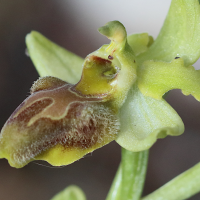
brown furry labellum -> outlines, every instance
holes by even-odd
[[[68,150],[72,151],[74,148],[82,150],[89,148],[93,151],[92,147],[95,146],[98,148],[107,143],[115,139],[119,129],[119,121],[116,113],[99,98],[94,98],[83,96],[71,89],[73,85],[72,85],[54,77],[43,77],[34,83],[31,89],[31,95],[16,109],[2,129],[0,139],[0,143],[2,151],[0,155],[4,155],[9,161],[12,166],[20,167],[35,159],[39,155],[43,152],[59,144],[63,146],[66,151]]]

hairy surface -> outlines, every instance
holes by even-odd
[[[114,140],[119,130],[119,121],[117,115],[108,107],[103,104],[100,99],[89,98],[80,96],[69,89],[73,86],[67,83],[66,83],[56,87],[53,86],[58,85],[53,79],[54,83],[50,84],[50,88],[46,87],[43,87],[45,81],[39,81],[42,85],[34,86],[36,92],[26,99],[16,110],[11,116],[2,130],[1,141],[4,146],[4,151],[10,155],[11,162],[16,163],[13,165],[21,166],[32,160],[41,153],[58,144],[62,145],[66,151],[70,151],[75,148],[81,150],[89,148],[99,143],[105,143],[105,140],[110,141]],[[42,87],[46,89],[40,90],[36,89]],[[44,80],[47,82],[52,80]]]
[[[51,89],[59,87],[66,84],[66,82],[59,79],[55,77],[49,76],[45,76],[47,77],[41,77],[33,83],[32,88],[31,86],[30,92],[31,94],[38,91],[46,89]]]

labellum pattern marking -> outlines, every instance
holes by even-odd
[[[113,110],[103,104],[99,98],[88,98],[71,91],[72,85],[67,83],[63,84],[61,80],[58,84],[48,84],[48,87],[44,87],[40,85],[37,88],[37,81],[35,84],[31,94],[15,111],[8,120],[2,130],[2,141],[3,141],[9,138],[10,142],[5,144],[5,150],[11,153],[11,160],[18,166],[24,165],[31,160],[35,159],[36,156],[48,149],[60,143],[66,150],[66,151],[74,149],[72,148],[85,149],[89,148],[98,143],[102,143],[104,141],[102,140],[111,141],[116,138],[116,136],[119,130],[119,118]],[[42,79],[39,79],[39,83],[41,83]],[[15,132],[14,138],[13,136],[13,132]]]

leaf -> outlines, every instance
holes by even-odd
[[[199,192],[200,192],[200,163],[199,163],[194,166],[176,177],[152,193],[142,198],[141,200],[170,200],[180,200],[187,199],[196,194]]]
[[[136,85],[133,89],[131,89],[124,105],[122,106],[120,115],[121,127],[120,132],[116,140],[122,147],[130,151],[134,151],[135,152],[144,150],[148,149],[156,142],[157,138],[163,138],[169,135],[178,135],[182,134],[184,130],[184,126],[182,120],[169,104],[164,100],[157,100],[153,98],[145,96],[139,90]]]
[[[41,34],[35,31],[32,31],[31,33],[26,36],[26,43],[28,50],[28,52],[40,76],[53,76],[61,79],[70,83],[76,83],[80,80],[81,76],[82,69],[83,59],[76,55],[68,51],[52,42],[46,38]]]

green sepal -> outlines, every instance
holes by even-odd
[[[175,136],[184,133],[184,125],[181,119],[171,106],[163,99],[159,100],[150,97],[144,96],[136,86],[130,90],[127,98],[124,104],[121,109],[120,116],[121,127],[120,132],[116,141],[124,148],[130,151],[134,151],[135,152],[144,150],[148,149],[156,142],[157,138],[163,138],[169,135]]]
[[[149,96],[150,96],[157,99],[161,99],[164,94],[170,90],[175,89],[181,89],[183,93],[183,94],[187,95],[191,94],[192,95],[198,100],[200,100],[200,72],[199,70],[195,70],[194,67],[190,66],[184,66],[184,62],[182,58],[177,58],[179,59],[174,59],[171,63],[156,61],[158,62],[152,61],[147,61],[143,63],[138,72],[139,76],[138,80],[138,84],[139,88],[144,95]]]
[[[40,76],[52,76],[56,77],[73,84],[77,83],[80,79],[82,70],[83,59],[76,55],[68,51],[52,42],[41,34],[35,31],[32,31],[31,33],[26,36],[26,44],[28,49],[28,53],[30,56]]]
[[[167,16],[163,26],[157,38],[150,48],[145,52],[138,57],[138,61],[141,63],[147,60],[157,60],[169,62],[176,57],[182,57],[184,60],[186,66],[191,65],[197,61],[200,56],[200,14],[200,6],[198,0],[172,0],[171,4],[170,9]]]
[[[86,200],[86,197],[83,191],[78,187],[74,185],[70,185],[72,186],[69,186],[62,191],[55,195],[51,200]]]

